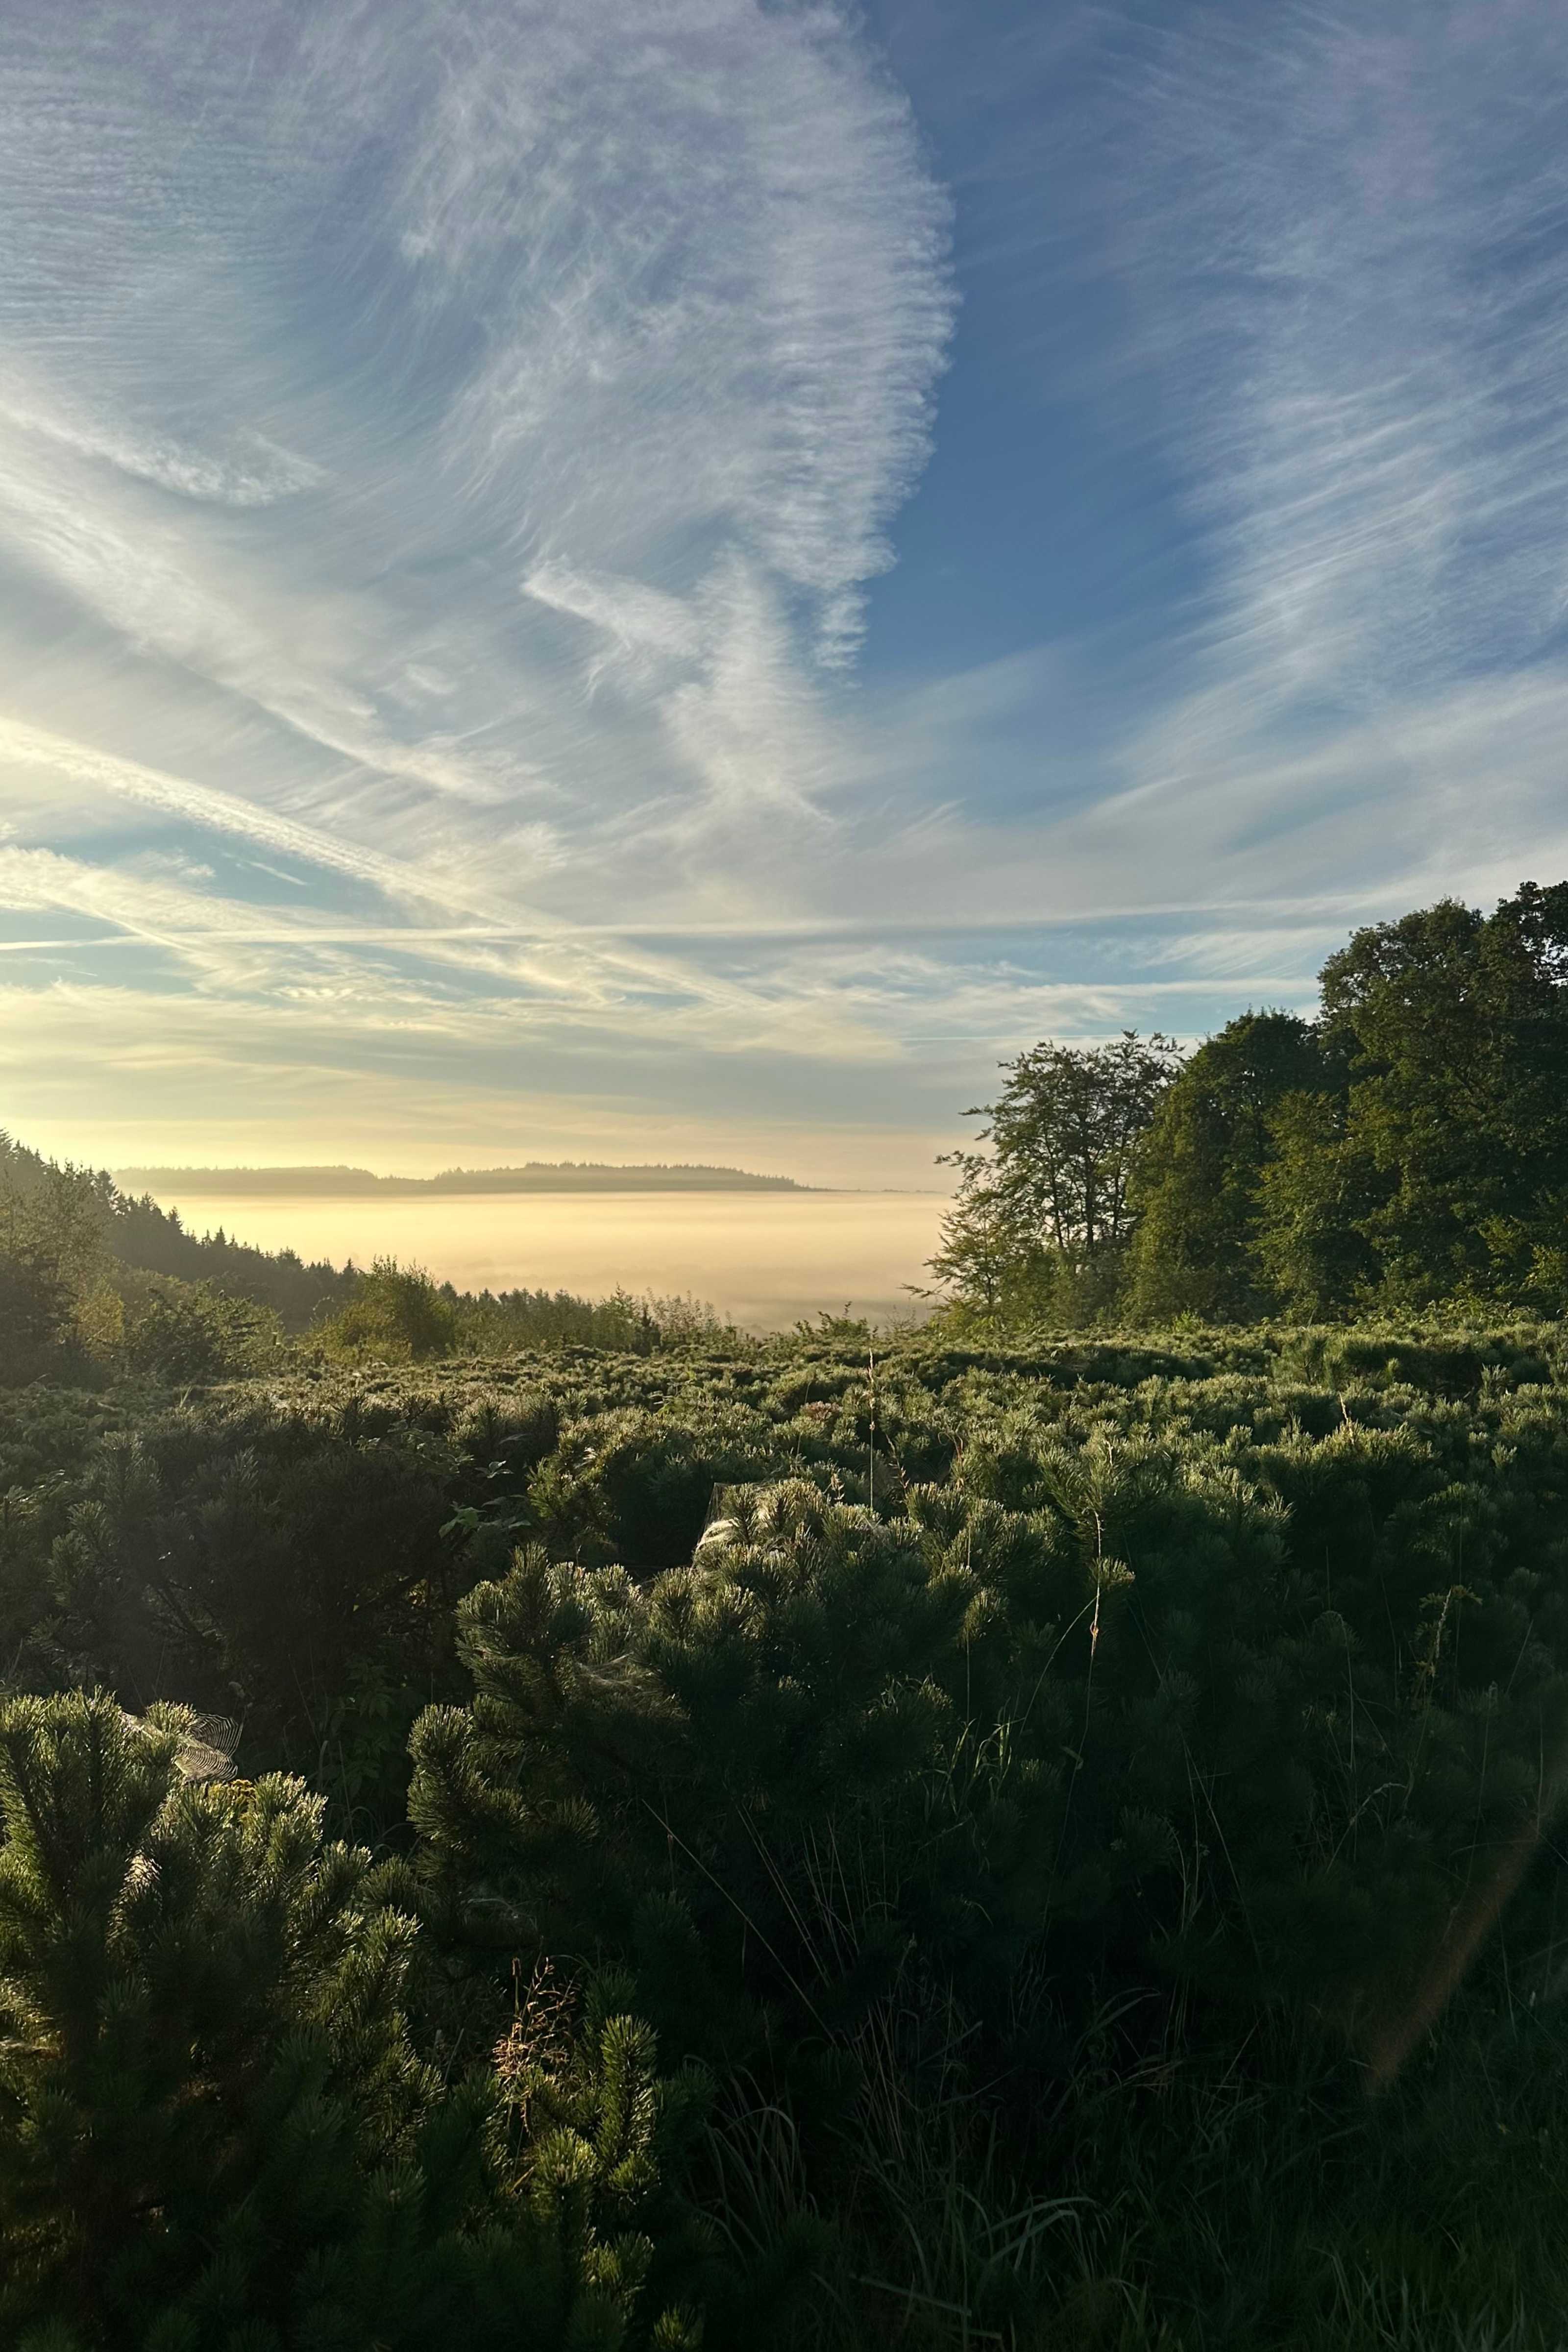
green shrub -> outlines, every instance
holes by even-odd
[[[163,1276],[150,1281],[143,1299],[133,1301],[122,1318],[121,1351],[127,1370],[174,1384],[199,1383],[263,1371],[280,1355],[284,1343],[282,1326],[273,1310],[225,1294],[205,1284],[192,1285]]]
[[[0,2310],[8,2337],[41,2347],[127,2344],[155,2352],[321,2346],[391,2352],[459,2339],[477,2347],[675,2352],[697,2342],[697,2321],[655,2299],[663,2279],[699,2280],[705,2255],[661,2189],[660,2158],[689,2137],[707,2093],[698,2077],[661,2080],[650,2032],[595,1999],[584,2027],[542,2047],[519,2025],[501,2045],[500,2070],[450,2093],[416,2055],[400,2006],[416,1927],[383,1900],[366,1853],[320,1842],[321,1801],[280,1777],[226,1788],[188,1778],[192,1722],[172,1708],[133,1722],[111,1700],[75,1696],[0,1707]],[[664,2244],[645,2233],[648,2217],[668,2222]]]
[[[393,1257],[376,1258],[370,1273],[360,1276],[348,1299],[338,1312],[317,1326],[317,1338],[329,1357],[341,1362],[379,1361],[395,1364],[420,1361],[449,1353],[458,1339],[458,1319],[456,1298],[438,1288],[421,1267],[402,1265]]]
[[[149,1392],[12,1391],[0,1405],[0,1632],[12,1680],[106,1683],[143,1715],[174,1696],[237,1719],[241,1769],[304,1769],[347,1822],[401,1858],[363,1889],[422,1921],[401,1993],[407,2047],[442,2076],[413,2132],[412,2224],[331,2192],[320,2220],[387,2344],[405,2341],[366,2283],[384,2267],[432,2342],[484,2331],[479,2281],[531,2343],[571,2325],[635,2345],[666,2311],[702,2311],[706,2345],[921,2346],[1313,2347],[1500,2345],[1546,2352],[1568,2283],[1557,2114],[1567,2084],[1553,1836],[1568,1732],[1568,1422],[1556,1326],[1455,1322],[1071,1338],[1011,1351],[922,1331],[868,1361],[858,1337],[821,1328],[743,1354],[559,1347],[490,1364],[280,1372],[167,1406]],[[340,2155],[379,2129],[374,2088],[344,2090]],[[303,2352],[305,2322],[273,2301],[258,2317]],[[280,2007],[262,2020],[256,2060],[297,2032]]]

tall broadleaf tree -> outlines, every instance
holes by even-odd
[[[1560,1307],[1568,1297],[1563,1235],[1568,1218],[1568,882],[1543,887],[1529,882],[1489,916],[1451,899],[1359,932],[1322,969],[1323,1024],[1352,1054],[1352,1133],[1379,1171],[1384,1197],[1364,1221],[1388,1293],[1415,1305],[1457,1294]]]
[[[1327,1045],[1313,1025],[1289,1011],[1241,1014],[1197,1049],[1165,1092],[1137,1150],[1130,1191],[1138,1223],[1131,1257],[1131,1307],[1146,1321],[1188,1311],[1222,1320],[1242,1320],[1269,1309],[1273,1284],[1256,1250],[1265,1172],[1279,1152],[1274,1124],[1286,1098],[1312,1098],[1326,1127],[1345,1090],[1344,1055]]]
[[[1157,1033],[1146,1039],[1131,1030],[1099,1047],[1075,1047],[1046,1040],[1001,1066],[1006,1083],[994,1102],[971,1108],[964,1116],[987,1119],[977,1140],[990,1150],[959,1149],[941,1160],[958,1170],[958,1187],[931,1268],[962,1302],[986,1311],[1066,1312],[1109,1304],[1115,1294],[1135,1219],[1131,1189],[1135,1153],[1181,1059],[1173,1041]]]

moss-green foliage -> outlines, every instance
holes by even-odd
[[[31,1887],[0,1970],[25,2030],[9,2041],[16,2125],[1,2212],[25,2258],[14,2330],[59,2318],[81,2346],[475,2342],[620,2343],[835,2346],[1549,2347],[1568,2285],[1557,1822],[1568,1751],[1568,1384],[1559,1325],[1215,1328],[991,1349],[917,1335],[876,1360],[837,1328],[742,1354],[577,1351],[174,1391],[15,1391],[0,1412],[0,1633],[14,1688],[0,1748],[48,1784],[74,1858],[40,1903],[37,1835],[10,1800],[0,1881]],[[178,1780],[176,1699],[232,1720],[237,1784]],[[96,2194],[166,2214],[153,2235],[97,2216]],[[250,2264],[251,2232],[299,2250],[289,2274]],[[47,1698],[69,1683],[113,1690],[115,1705]],[[60,2074],[79,2019],[92,2066]],[[135,2148],[96,2187],[115,2131]],[[380,1848],[380,1872],[322,1830]]]
[[[748,1977],[803,2034],[914,1948],[981,2003],[1011,1978],[1046,1913],[1054,1919],[1061,1966],[1089,1981],[1107,1966],[1263,2002],[1300,1996],[1348,2017],[1402,1999],[1463,1878],[1542,1797],[1540,1757],[1556,1747],[1564,1710],[1551,1513],[1568,1476],[1568,1451],[1551,1414],[1509,1400],[1487,1416],[1365,1397],[1349,1419],[1326,1397],[1314,1435],[1291,1397],[1247,1396],[1239,1380],[1164,1393],[1157,1435],[1142,1394],[972,1420],[955,1478],[895,1491],[880,1517],[803,1478],[739,1491],[687,1565],[640,1580],[535,1549],[459,1607],[459,1648],[480,1690],[470,1709],[428,1716],[416,1730],[413,1810],[430,1854],[504,1902],[505,1933],[632,1954],[641,1904],[675,1888],[706,1952],[753,1943]],[[845,1871],[879,1870],[875,1938],[844,1954],[818,1916],[824,1838]]]
[[[331,1359],[347,1363],[367,1360],[399,1363],[421,1360],[448,1353],[457,1335],[457,1304],[420,1267],[402,1265],[394,1258],[383,1257],[356,1284],[341,1309],[319,1327],[320,1343]]]

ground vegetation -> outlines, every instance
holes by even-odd
[[[86,2347],[477,2344],[969,2347],[1551,2347],[1568,2286],[1560,1800],[1568,1762],[1568,1346],[1556,1322],[1217,1327],[977,1348],[929,1329],[887,1348],[839,1319],[763,1346],[655,1352],[567,1347],[460,1363],[290,1364],[244,1381],[13,1388],[0,1408],[0,2244],[9,2336],[38,2352]]]

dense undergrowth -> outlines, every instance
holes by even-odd
[[[1050,2347],[1555,2347],[1568,2297],[1568,2146],[1558,1808],[1568,1748],[1568,1344],[1555,1325],[1489,1331],[1237,1330],[984,1353],[915,1336],[877,1360],[832,1332],[719,1355],[586,1351],[188,1389],[26,1387],[0,1398],[0,2320],[34,2349],[481,2345]]]

